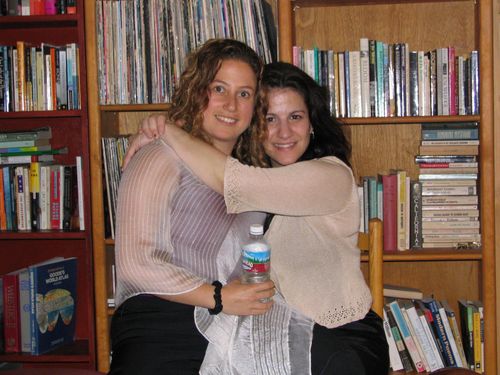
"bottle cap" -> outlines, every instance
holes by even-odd
[[[252,224],[250,227],[250,234],[253,235],[262,235],[263,233],[263,225],[259,224]]]

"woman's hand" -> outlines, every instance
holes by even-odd
[[[275,295],[274,282],[268,281],[262,283],[250,284],[243,284],[238,280],[234,280],[223,287],[221,291],[223,310],[224,313],[232,315],[258,315],[266,313],[271,307],[273,303],[272,298]]]
[[[130,139],[128,148],[123,162],[122,169],[125,169],[132,157],[139,149],[162,136],[164,134],[167,121],[166,117],[163,115],[152,115],[142,120],[139,131],[134,135]]]

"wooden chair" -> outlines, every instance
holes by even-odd
[[[383,222],[379,219],[370,219],[369,224],[369,232],[367,233],[360,232],[358,236],[358,246],[360,250],[368,252],[369,262],[369,285],[373,299],[372,308],[379,316],[383,316],[384,297],[383,296]]]

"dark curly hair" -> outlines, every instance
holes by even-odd
[[[168,116],[171,120],[180,122],[184,124],[183,129],[193,135],[211,144],[211,139],[203,130],[203,112],[207,107],[209,100],[208,89],[220,68],[223,61],[228,60],[237,60],[247,63],[256,75],[257,81],[257,86],[254,112],[250,126],[240,136],[233,150],[233,156],[243,163],[258,166],[266,165],[266,160],[262,145],[266,135],[265,117],[263,110],[263,102],[259,87],[263,66],[262,60],[251,47],[239,41],[231,39],[211,39],[206,42],[198,49],[188,56],[185,67],[173,96],[172,105],[168,111]]]
[[[314,132],[314,136],[311,136],[310,144],[298,161],[303,161],[326,156],[335,156],[348,165],[350,165],[349,161],[351,149],[350,143],[344,133],[340,123],[331,114],[329,107],[329,99],[327,89],[316,83],[309,75],[299,68],[291,64],[283,62],[276,62],[265,65],[261,82],[266,104],[268,95],[270,90],[278,88],[289,88],[294,90],[302,96],[308,109],[310,122]],[[267,103],[264,108],[267,113]]]

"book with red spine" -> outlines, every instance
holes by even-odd
[[[5,352],[10,353],[21,352],[21,335],[20,316],[19,293],[19,274],[22,270],[21,269],[9,273],[2,276],[3,285],[4,327],[4,338]]]
[[[383,223],[384,241],[384,252],[397,252],[397,175],[392,174],[382,176],[383,190],[383,215],[384,219]]]

